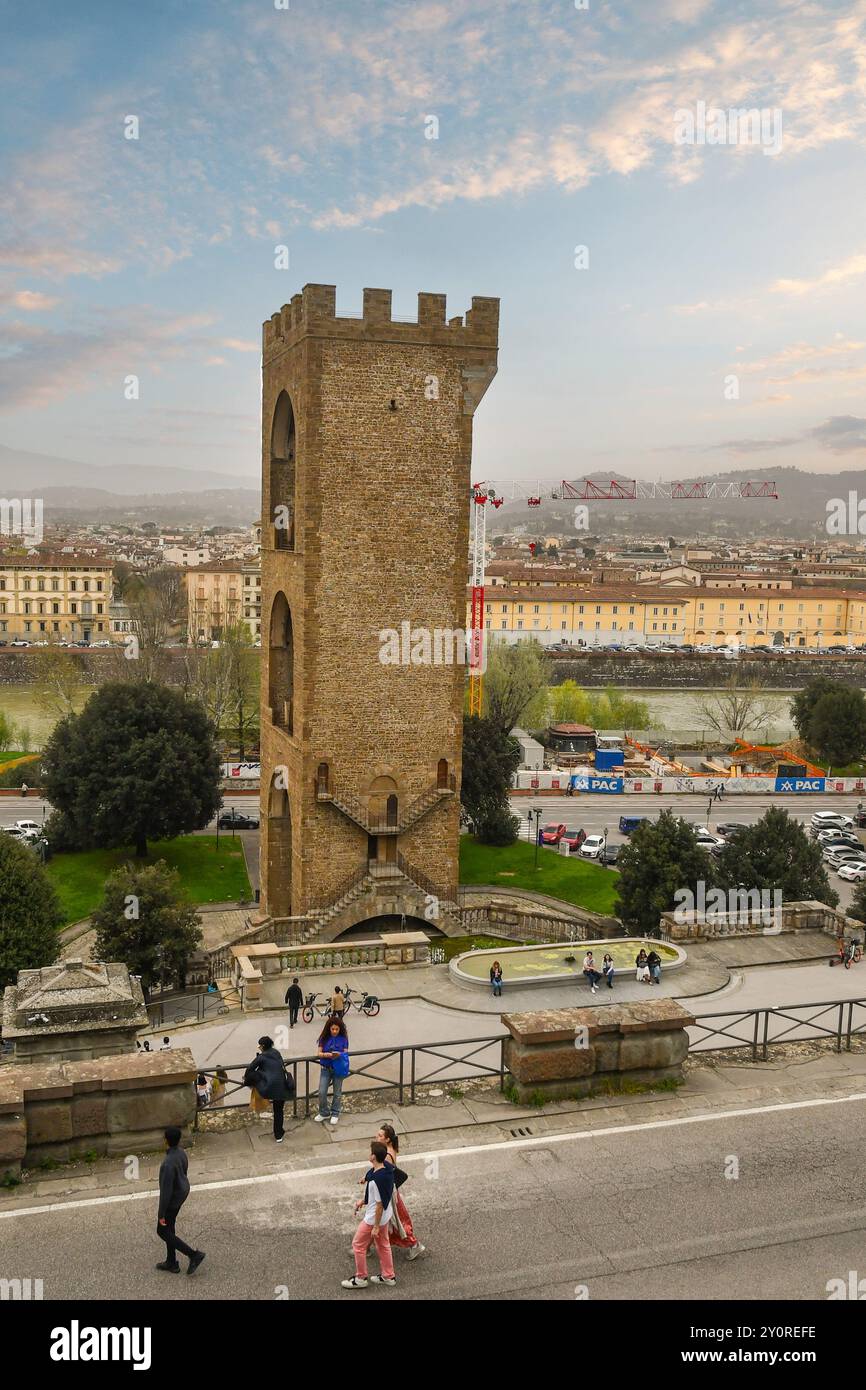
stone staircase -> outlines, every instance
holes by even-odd
[[[400,813],[397,821],[392,824],[382,821],[372,821],[367,810],[354,796],[346,792],[337,793],[321,788],[317,790],[317,801],[330,803],[368,834],[381,834],[398,835],[407,831],[443,800],[450,799],[455,795],[454,787],[434,785],[423,792]]]

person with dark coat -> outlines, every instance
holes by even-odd
[[[164,1132],[167,1153],[159,1169],[159,1201],[157,1234],[166,1243],[166,1260],[156,1266],[159,1270],[175,1273],[180,1271],[177,1255],[178,1250],[189,1258],[188,1275],[193,1274],[205,1257],[205,1253],[190,1247],[176,1235],[175,1226],[178,1214],[190,1191],[188,1176],[188,1158],[186,1152],[180,1145],[181,1129],[171,1125]]]
[[[271,1102],[273,1109],[273,1130],[276,1143],[282,1143],[284,1136],[283,1118],[285,1101],[291,1096],[282,1055],[275,1047],[272,1039],[264,1035],[259,1041],[259,1054],[245,1071],[244,1084],[254,1087],[261,1097]]]
[[[285,997],[285,1002],[288,1006],[289,1010],[289,1025],[292,1029],[297,1022],[300,1008],[303,1003],[303,993],[299,985],[298,977],[294,977],[292,982],[287,991]]]

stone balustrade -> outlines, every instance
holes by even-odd
[[[503,1015],[502,1020],[510,1035],[505,1041],[505,1062],[511,1074],[517,1100],[523,1104],[540,1096],[546,1100],[583,1097],[636,1084],[649,1085],[671,1079],[681,1079],[689,1044],[687,1030],[695,1018],[674,1000],[660,999],[613,1005]]]
[[[788,902],[773,906],[770,895],[766,905],[750,905],[747,890],[742,890],[743,905],[730,912],[698,912],[672,911],[661,914],[660,925],[662,935],[673,941],[709,940],[735,936],[763,935],[777,935],[783,932],[818,931],[833,937],[857,935],[863,936],[864,924],[825,904],[815,901]]]
[[[64,1162],[92,1151],[101,1156],[159,1150],[164,1144],[164,1130],[168,1125],[191,1126],[197,1109],[194,1082],[197,1070],[190,1050],[177,1047],[166,1052],[121,1054],[89,1060],[7,1065],[0,1069],[0,1175],[20,1176],[22,1164],[28,1167],[46,1158]]]
[[[283,1007],[285,994],[293,976],[314,971],[344,970],[348,967],[373,967],[388,968],[422,966],[430,963],[430,940],[424,932],[395,932],[364,940],[285,946],[271,942],[231,947],[232,964],[231,977],[245,1010]]]

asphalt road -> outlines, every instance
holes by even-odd
[[[862,1269],[866,1208],[857,1175],[862,1169],[866,1095],[845,1101],[759,1106],[745,1116],[740,1108],[714,1108],[706,1117],[641,1121],[638,1110],[628,1128],[596,1131],[581,1126],[515,1141],[506,1128],[495,1148],[469,1140],[466,1149],[446,1149],[434,1165],[427,1154],[400,1154],[411,1179],[403,1191],[417,1231],[429,1252],[410,1265],[397,1253],[398,1287],[343,1292],[339,1281],[353,1271],[349,1248],[364,1145],[346,1145],[327,1167],[303,1170],[304,1160],[288,1153],[278,1174],[216,1182],[211,1190],[196,1190],[195,1160],[191,1166],[192,1194],[178,1224],[180,1233],[208,1254],[196,1278],[167,1276],[153,1269],[162,1252],[155,1235],[156,1201],[122,1193],[119,1200],[86,1205],[60,1201],[50,1212],[0,1214],[1,1276],[42,1278],[45,1299],[273,1299],[277,1297],[336,1300],[629,1299],[826,1300],[828,1281]]]

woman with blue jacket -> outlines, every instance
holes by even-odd
[[[337,1125],[341,1106],[341,1096],[343,1080],[349,1073],[348,1038],[346,1027],[342,1017],[330,1016],[318,1040],[318,1050],[321,1072],[318,1091],[319,1099],[319,1113],[314,1117],[317,1122],[323,1122],[329,1119],[332,1125]],[[332,1090],[330,1112],[328,1097],[329,1085]]]

